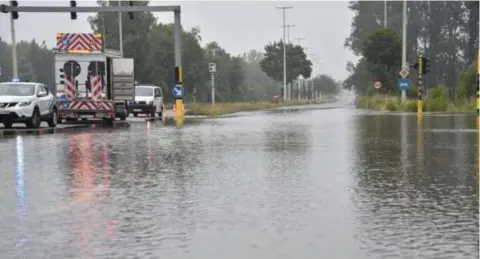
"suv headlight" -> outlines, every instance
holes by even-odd
[[[23,102],[19,102],[18,106],[21,107],[27,106],[31,104],[31,101],[21,101]]]

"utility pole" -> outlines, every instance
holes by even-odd
[[[387,28],[387,0],[384,0],[384,28]]]
[[[284,94],[283,98],[285,102],[287,99],[287,89],[286,69],[287,71],[286,64],[286,25],[285,27],[286,19],[286,11],[287,9],[291,9],[294,7],[292,6],[278,6],[280,7],[276,7],[276,9],[281,9],[283,12],[283,96]]]
[[[292,40],[297,41],[298,41],[298,45],[302,45],[301,44],[300,42],[306,40],[306,38],[295,38]]]
[[[308,81],[306,82],[310,81],[310,84],[307,83],[307,99],[311,99],[311,98],[313,95],[313,69],[312,72]],[[306,58],[311,57],[315,58],[316,54],[314,53],[308,53]]]
[[[402,68],[407,69],[408,69],[406,53],[407,43],[407,0],[403,0],[403,9],[402,28]],[[406,89],[402,89],[401,96],[402,102],[406,102]]]
[[[287,26],[286,24],[287,32],[287,42],[290,43],[291,43],[290,36],[290,28],[294,28],[296,26],[292,24],[288,24]]]
[[[122,26],[123,26],[122,16],[122,12],[118,12],[118,16],[119,36],[119,50],[122,56],[123,56],[123,30]],[[123,5],[122,4],[122,0],[119,0],[119,6]]]
[[[15,30],[13,14],[10,14],[10,21],[11,35],[12,53],[12,60],[13,74],[13,78],[17,78],[18,76],[18,67],[17,56],[16,45]]]

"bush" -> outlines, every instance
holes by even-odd
[[[428,94],[428,98],[431,99],[448,99],[448,94],[444,87],[434,87],[430,89],[429,88]]]

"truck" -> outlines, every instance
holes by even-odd
[[[57,42],[54,54],[58,119],[58,123],[79,120],[101,119],[110,126],[117,117],[126,121],[128,104],[134,97],[135,84],[134,77],[134,60],[130,58],[124,58],[122,53],[118,51],[105,49],[103,45],[102,35],[97,33],[57,33]]]

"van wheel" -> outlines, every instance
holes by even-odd
[[[152,109],[150,116],[153,118],[155,117],[156,106],[155,108],[155,105]]]

